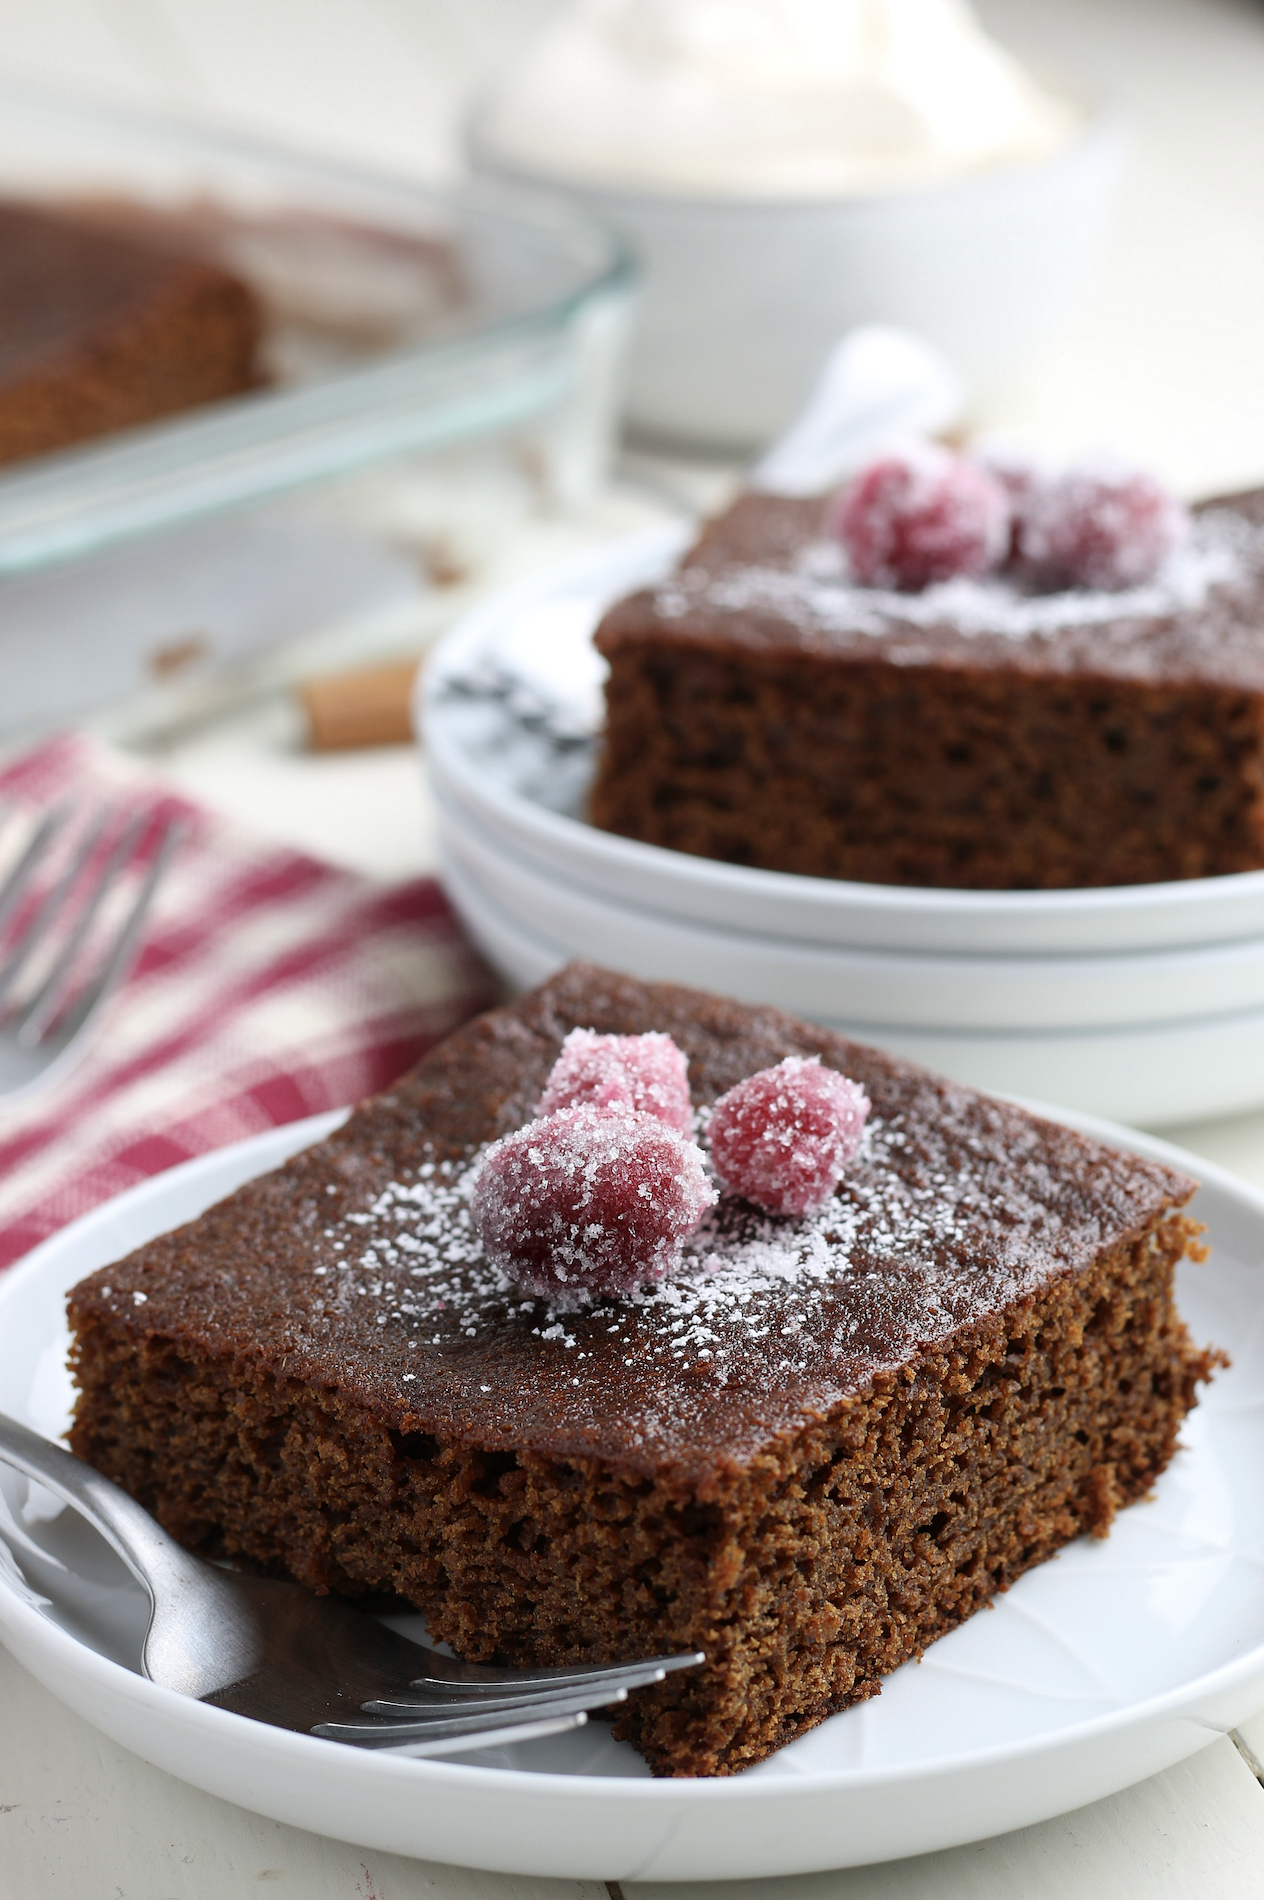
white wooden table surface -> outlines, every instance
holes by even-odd
[[[1244,0],[982,0],[987,19],[1042,62],[1075,71],[1125,104],[1135,132],[1124,210],[1095,292],[1073,328],[1024,386],[992,406],[989,423],[1053,451],[1108,442],[1147,458],[1190,494],[1264,479],[1264,4]],[[452,167],[459,102],[483,71],[549,10],[550,0],[40,0],[0,0],[0,73],[251,125],[436,177]],[[266,1892],[312,1900],[601,1900],[601,1884],[511,1878],[406,1861],[278,1826],[181,1785],[100,1736],[49,1696],[0,1650],[0,1900],[239,1900]],[[577,520],[520,509],[502,548],[480,564],[469,585],[378,625],[316,630],[306,647],[259,673],[241,702],[155,735],[151,708],[116,708],[96,722],[102,732],[142,747],[196,795],[295,843],[380,875],[401,876],[431,865],[429,813],[415,759],[405,748],[321,759],[304,754],[286,675],[429,638],[467,598],[509,572],[662,514],[666,495],[705,502],[723,476],[641,465]],[[1008,1837],[912,1861],[774,1882],[723,1883],[727,1900],[1059,1900],[1094,1892],[1120,1900],[1264,1893],[1264,1716],[1167,1773],[1088,1809]],[[1178,1140],[1264,1186],[1264,1114],[1174,1131]],[[637,1887],[636,1900],[683,1900],[687,1887]]]

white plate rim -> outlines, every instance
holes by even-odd
[[[1194,1705],[1230,1698],[1256,1676],[1264,1690],[1264,1642],[1173,1689],[1054,1731],[964,1753],[948,1762],[910,1763],[796,1774],[783,1780],[745,1778],[657,1780],[539,1773],[453,1763],[368,1757],[319,1739],[271,1729],[156,1686],[76,1640],[24,1601],[0,1572],[0,1636],[6,1624],[22,1638],[23,1651],[48,1653],[112,1693],[181,1724],[203,1724],[207,1735],[241,1743],[246,1735],[296,1764],[327,1764],[334,1749],[357,1779],[368,1769],[415,1793],[420,1785],[481,1796],[526,1795],[571,1807],[608,1802],[636,1810],[648,1804],[676,1810],[793,1806],[812,1796],[896,1789],[931,1779],[957,1781],[1047,1758],[1052,1762],[1119,1734],[1153,1727],[1170,1717],[1188,1724],[1187,1744],[1165,1758],[1176,1761],[1219,1738],[1229,1726],[1200,1715]],[[195,1186],[203,1175],[258,1154],[262,1172],[339,1126],[348,1111],[332,1111],[246,1138],[140,1182],[53,1235],[0,1277],[0,1317],[12,1290],[51,1270],[61,1255],[112,1219]],[[1098,1139],[1186,1172],[1245,1206],[1264,1234],[1264,1194],[1228,1171],[1173,1144],[1097,1117],[1023,1101],[1027,1109]],[[639,1877],[701,1879],[723,1876],[657,1869]],[[1013,1825],[1066,1811],[1055,1798],[1049,1806]],[[502,1861],[474,1856],[466,1865],[501,1866]],[[923,1843],[906,1848],[909,1854],[928,1851]],[[940,1844],[979,1837],[969,1833]],[[1232,1719],[1244,1720],[1254,1703]]]
[[[834,983],[848,996],[883,979],[908,986],[918,997],[907,1019],[890,1011],[875,1015],[867,996],[862,1009],[853,1000],[849,1021],[873,1024],[873,1038],[890,1029],[1009,1034],[1084,1034],[1221,1020],[1264,1010],[1264,937],[1082,955],[1035,954],[1021,955],[881,949],[860,945],[832,945],[753,929],[746,931],[677,914],[666,914],[549,872],[523,854],[516,854],[438,792],[436,799],[438,833],[447,876],[454,857],[468,876],[493,893],[507,910],[538,928],[542,901],[580,912],[592,926],[654,928],[668,944],[686,947],[698,959],[706,954],[748,956],[761,984],[774,969],[791,989]],[[1178,1013],[1150,994],[1156,986],[1187,986],[1196,982],[1218,992],[1212,1007],[1206,994],[1182,998]],[[929,985],[953,986],[955,994],[928,1007],[922,999]],[[1256,993],[1222,1000],[1225,979]],[[827,1004],[815,999],[794,1007],[816,1019]],[[1130,985],[1143,999],[1128,1005],[1112,987],[1125,992]],[[1072,998],[1091,985],[1101,986],[1108,1001],[1094,987],[1087,1005]],[[1007,999],[1002,1019],[995,998],[1000,984]],[[1057,986],[1054,1007],[1047,1002],[1050,986]],[[732,977],[716,987],[734,989]]]
[[[1264,1007],[1213,1016],[1082,1029],[963,1029],[854,1022],[847,1015],[818,1017],[824,1025],[989,1093],[1020,1095],[1035,1089],[1035,1099],[1060,1102],[1065,1110],[1098,1115],[1117,1125],[1178,1128],[1197,1121],[1256,1111],[1264,1094]],[[567,946],[547,936],[493,894],[445,849],[441,876],[467,931],[487,961],[517,991],[542,982],[579,954],[573,942]],[[687,978],[703,988],[709,985],[710,971]],[[679,969],[669,973],[672,980],[684,980]],[[595,961],[610,961],[605,950]]]

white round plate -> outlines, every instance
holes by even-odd
[[[505,846],[577,885],[693,922],[834,946],[919,952],[1038,955],[1139,951],[1264,937],[1264,871],[1162,884],[1044,892],[959,891],[851,883],[756,870],[653,847],[600,831],[582,818],[591,765],[587,754],[560,752],[512,717],[500,701],[454,695],[451,682],[475,679],[490,661],[513,673],[597,729],[603,664],[592,648],[590,634],[604,608],[629,590],[656,582],[669,572],[695,531],[688,523],[653,530],[588,552],[502,593],[459,622],[439,645],[419,687],[418,719],[432,776],[443,797]]]
[[[525,865],[496,861],[489,872],[477,863],[468,826],[457,837],[447,814],[440,817],[443,881],[466,929],[492,966],[516,987],[530,987],[577,955],[631,971],[644,979],[682,981],[787,1008],[978,1088],[1058,1102],[1073,1110],[1155,1128],[1254,1109],[1264,1100],[1264,1008],[1112,1026],[1039,1028],[923,1025],[916,1020],[917,976],[906,969],[898,972],[909,992],[889,983],[894,1019],[883,1023],[857,1009],[833,964],[860,962],[854,953],[769,945],[763,940],[722,936],[673,921],[603,906],[589,895],[557,885],[529,885]],[[975,1020],[987,1022],[985,982]]]
[[[143,1623],[140,1595],[104,1544],[46,1494],[0,1467],[0,1520],[17,1560],[0,1562],[0,1636],[29,1671],[87,1719],[139,1755],[196,1785],[275,1819],[383,1850],[524,1874],[612,1880],[739,1878],[793,1873],[913,1855],[1014,1829],[1096,1800],[1187,1757],[1264,1705],[1264,1493],[1258,1479],[1264,1456],[1264,1195],[1162,1143],[1085,1119],[1072,1125],[1199,1174],[1204,1183],[1195,1204],[1214,1248],[1209,1265],[1181,1267],[1179,1302],[1197,1340],[1230,1343],[1234,1357],[1186,1424],[1183,1446],[1150,1498],[1121,1514],[1108,1540],[1076,1542],[884,1683],[882,1696],[832,1719],[758,1768],[732,1780],[657,1780],[598,1723],[567,1737],[454,1761],[401,1760],[271,1728],[158,1688],[131,1669]],[[328,1131],[340,1118],[326,1115],[252,1138],[142,1184],[54,1236],[0,1282],[0,1409],[52,1435],[68,1420],[64,1292],[86,1273],[178,1223]]]
[[[751,931],[739,932],[653,911],[574,884],[497,841],[462,810],[447,806],[440,793],[438,829],[444,863],[475,881],[539,934],[567,947],[572,955],[617,966],[644,978],[679,980],[789,1009],[810,1018],[881,1028],[1000,1032],[1113,1030],[1264,1011],[1264,937],[1231,943],[1098,956],[956,956],[824,946]]]

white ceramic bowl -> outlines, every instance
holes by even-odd
[[[1224,944],[1101,956],[1010,956],[954,955],[823,946],[752,930],[726,930],[612,898],[540,868],[479,829],[440,797],[438,821],[443,864],[474,881],[528,928],[574,955],[626,969],[648,979],[685,981],[869,1032],[927,1030],[1040,1033],[1147,1027],[1264,1010],[1264,935]]]
[[[852,883],[762,871],[664,850],[598,830],[581,817],[588,773],[583,759],[560,757],[507,720],[501,706],[452,697],[448,682],[467,678],[489,658],[593,695],[601,677],[587,636],[603,608],[626,591],[656,581],[667,573],[695,530],[683,524],[654,530],[586,553],[508,589],[464,618],[442,641],[425,675],[417,712],[432,780],[444,803],[516,857],[584,890],[693,923],[842,948],[959,955],[1058,957],[1156,951],[1184,945],[1218,945],[1264,938],[1264,872],[1163,884],[1043,892],[934,889]]]
[[[1002,1094],[1033,1094],[1081,1113],[1099,1114],[1157,1128],[1253,1109],[1264,1102],[1264,1009],[1248,1009],[1217,1016],[1093,1029],[1001,1029],[883,1025],[810,1009],[791,985],[779,984],[776,996],[763,996],[748,987],[745,1001],[772,1001],[974,1087]],[[446,855],[443,874],[446,887],[470,935],[489,962],[517,989],[540,983],[573,956],[585,954],[640,975],[693,982],[709,988],[725,986],[719,970],[703,958],[685,967],[664,957],[665,939],[646,963],[639,963],[638,946],[625,931],[612,939],[553,938],[505,904],[503,889],[489,890],[456,855]]]
[[[476,121],[469,136],[472,163],[483,174],[550,189],[581,205],[620,236],[639,257],[645,273],[644,303],[633,355],[627,413],[637,431],[739,451],[767,441],[787,426],[802,405],[827,352],[843,333],[866,322],[885,322],[908,330],[942,351],[976,395],[1007,380],[1058,328],[1074,305],[1093,262],[1117,169],[1119,134],[1110,119],[1096,114],[1080,137],[1045,162],[995,171],[936,188],[825,200],[756,201],[617,190],[533,171],[496,150]]]

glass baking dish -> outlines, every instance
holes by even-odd
[[[226,135],[12,88],[0,88],[0,198],[50,204],[123,228],[141,228],[226,263],[253,287],[264,305],[267,387],[0,471],[0,578],[31,573],[146,534],[395,458],[528,429],[562,499],[580,497],[599,477],[613,439],[634,289],[634,270],[615,238],[549,198],[477,185],[443,192]]]

